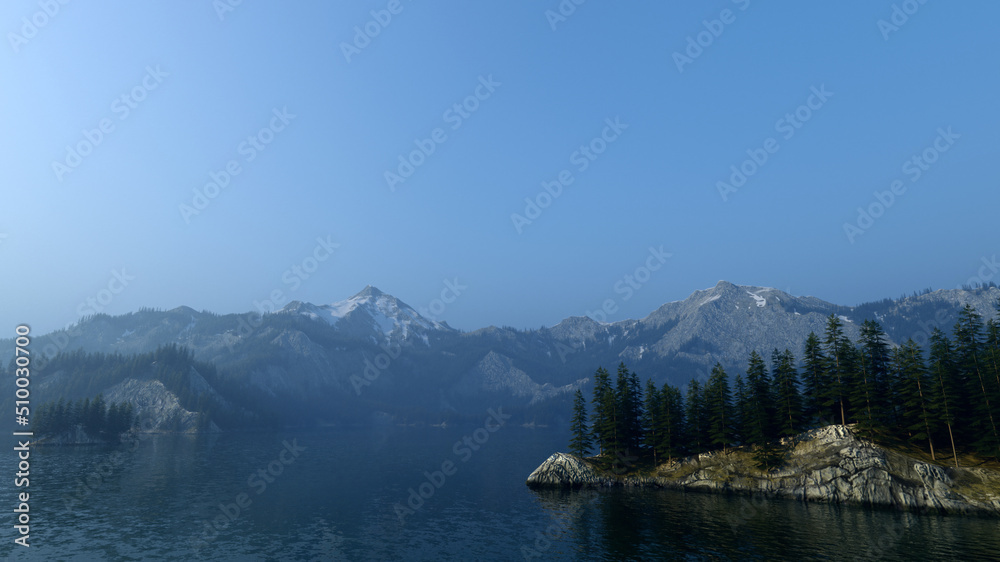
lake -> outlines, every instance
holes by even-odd
[[[568,432],[489,424],[442,428],[381,426],[369,429],[339,429],[189,436],[179,435],[148,436],[127,448],[64,447],[36,448],[31,452],[31,549],[14,545],[10,522],[0,554],[13,560],[611,560],[819,559],[996,560],[1000,551],[1000,519],[924,516],[861,508],[670,491],[532,491],[524,485],[527,475],[555,450],[566,450]],[[11,478],[5,478],[3,497],[7,522],[16,503]],[[9,451],[0,461],[6,475],[14,472],[14,455]]]

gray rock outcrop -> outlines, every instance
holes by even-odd
[[[893,507],[901,510],[1000,515],[1000,472],[981,468],[949,468],[921,461],[856,437],[849,426],[832,425],[804,433],[786,442],[789,449],[781,468],[766,472],[757,468],[749,451],[737,449],[707,453],[660,465],[652,475],[638,477],[606,474],[580,458],[562,453],[552,455],[528,477],[527,485],[534,487],[633,486],[765,495],[802,500]]]

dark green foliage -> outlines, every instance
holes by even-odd
[[[734,381],[734,414],[735,440],[746,445],[748,436],[753,432],[748,427],[751,421],[751,418],[748,413],[750,411],[749,396],[746,385],[741,375],[737,374]]]
[[[1000,435],[997,428],[998,415],[997,407],[1000,402],[1000,389],[990,380],[984,360],[984,349],[983,326],[981,317],[971,306],[966,305],[959,315],[959,319],[954,328],[955,358],[960,380],[964,381],[967,393],[971,402],[967,420],[969,428],[977,438],[974,445],[976,450],[985,455],[1000,457]]]
[[[709,442],[708,431],[708,415],[705,401],[705,397],[700,384],[696,379],[689,382],[686,400],[687,440],[687,450],[694,453],[702,452],[708,449]]]
[[[592,401],[594,409],[593,434],[600,454],[615,449],[617,442],[615,415],[615,405],[613,392],[610,383],[610,375],[606,369],[599,367],[594,376],[595,382]]]
[[[580,389],[578,389],[574,396],[573,416],[571,423],[571,439],[569,447],[571,453],[580,457],[586,456],[593,445],[590,429],[588,423],[586,407],[586,401]]]
[[[674,457],[682,455],[686,441],[685,428],[685,416],[683,398],[680,390],[665,383],[660,394],[660,404],[662,409],[660,415],[661,438],[660,443],[661,459],[664,455],[670,462]]]
[[[727,374],[718,362],[713,368],[705,394],[705,398],[709,420],[709,434],[710,442],[714,445],[720,446],[724,449],[733,443],[733,412],[732,401]]]
[[[822,423],[832,423],[832,414],[829,409],[824,406],[825,397],[828,393],[828,386],[826,368],[826,358],[817,335],[811,332],[807,338],[804,350],[804,362],[802,375],[803,385],[803,403],[805,423],[811,425],[818,425]]]
[[[803,413],[802,400],[798,386],[798,375],[795,365],[794,355],[787,349],[782,353],[778,354],[776,349],[772,357],[773,370],[772,379],[773,395],[776,407],[775,425],[779,436],[790,436],[798,434],[801,430]]]
[[[747,386],[747,401],[744,425],[745,431],[744,440],[747,444],[758,445],[772,438],[775,433],[772,429],[773,409],[773,401],[771,395],[769,378],[763,359],[756,351],[752,351],[748,362],[746,382]]]
[[[900,401],[899,420],[910,442],[927,441],[933,460],[935,455],[932,435],[938,430],[941,419],[936,410],[937,402],[934,386],[922,359],[923,353],[918,345],[911,339],[893,352],[893,369],[898,390],[897,395]]]
[[[652,379],[648,379],[645,390],[645,406],[642,418],[642,431],[644,438],[644,445],[646,450],[652,453],[655,465],[658,461],[662,452],[661,442],[663,438],[663,408],[661,395]]]
[[[851,406],[850,418],[858,420],[859,428],[863,433],[869,433],[880,425],[890,425],[896,422],[896,409],[898,405],[892,394],[889,373],[889,347],[885,340],[885,334],[878,322],[867,320],[862,324],[859,354],[857,364],[858,374],[849,394]]]
[[[113,403],[109,406],[105,404],[103,397],[99,395],[92,400],[87,398],[72,402],[68,402],[61,398],[57,401],[44,403],[35,411],[32,421],[32,429],[38,437],[55,436],[81,429],[90,437],[110,441],[116,441],[122,433],[129,431],[135,423],[134,407],[129,403]]]
[[[848,395],[854,374],[853,370],[855,354],[854,347],[844,333],[842,321],[835,315],[831,314],[828,319],[824,342],[826,357],[826,387],[823,404],[841,424],[847,424],[847,412],[851,409],[848,400]]]

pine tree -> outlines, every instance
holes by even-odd
[[[772,377],[772,384],[774,388],[774,393],[779,415],[776,420],[779,435],[790,436],[797,434],[801,430],[802,418],[802,400],[798,388],[798,376],[795,366],[795,360],[791,351],[787,349],[777,357],[772,356],[772,360],[777,366]]]
[[[708,428],[705,404],[705,394],[702,390],[700,383],[696,380],[691,380],[688,386],[686,401],[686,414],[688,433],[688,451],[695,454],[705,451],[708,445]]]
[[[746,384],[741,375],[737,374],[734,380],[734,406],[733,425],[735,429],[734,436],[737,441],[743,444],[748,443],[748,437],[751,433],[749,426],[751,422],[749,396]]]
[[[90,410],[84,424],[84,429],[88,435],[95,437],[101,434],[106,428],[106,406],[102,395],[98,394],[90,404]]]
[[[661,436],[661,454],[667,457],[668,462],[672,462],[673,457],[680,455],[684,447],[685,422],[684,403],[680,390],[665,383],[660,394],[661,398],[660,403],[662,410],[661,420],[663,424],[660,432]]]
[[[706,392],[706,399],[709,417],[709,436],[713,445],[722,446],[724,452],[732,440],[732,400],[727,376],[721,364],[717,363],[712,370]]]
[[[752,351],[749,358],[747,370],[748,416],[746,443],[754,445],[761,445],[773,437],[771,408],[773,403],[770,394],[770,382],[768,378],[766,367],[762,358],[756,351]]]
[[[655,467],[656,466],[661,452],[662,433],[664,422],[662,418],[663,414],[662,397],[652,379],[648,379],[645,391],[645,403],[643,424],[644,442],[646,449],[652,453]]]
[[[802,375],[803,387],[804,417],[807,423],[814,423],[828,420],[832,424],[832,420],[823,404],[828,391],[825,367],[827,362],[818,336],[812,331],[808,336],[805,345],[803,358],[804,362]]]
[[[601,455],[610,450],[609,446],[614,438],[614,404],[610,381],[610,375],[606,369],[599,367],[595,373],[595,382],[593,400],[594,414],[593,433]]]
[[[959,467],[953,429],[956,419],[956,415],[961,398],[961,391],[953,361],[953,352],[950,340],[940,329],[935,328],[930,337],[931,345],[929,359],[930,374],[936,389],[936,395],[940,400],[939,405],[936,409],[939,413],[939,419],[947,428],[954,459],[955,467]]]
[[[835,314],[831,314],[828,319],[824,342],[827,359],[826,366],[829,384],[824,402],[825,406],[834,408],[835,413],[839,418],[842,425],[847,425],[846,413],[849,409],[847,394],[849,390],[853,372],[852,360],[854,355],[854,349],[848,338],[844,335],[842,322]]]
[[[633,398],[631,394],[630,380],[630,374],[623,363],[619,363],[614,394],[615,400],[615,446],[613,450],[616,457],[630,454],[635,451],[631,447],[633,439],[631,419],[635,411],[633,404]]]
[[[588,425],[586,402],[581,390],[579,388],[574,395],[574,406],[573,415],[571,423],[571,440],[569,446],[570,452],[579,457],[585,457],[593,446],[590,429]]]
[[[852,407],[850,417],[857,421],[862,432],[870,433],[877,427],[888,425],[895,416],[890,410],[896,406],[891,399],[887,399],[889,390],[888,379],[888,346],[885,341],[885,335],[879,323],[866,319],[861,327],[860,356],[857,364],[859,375],[849,394]]]
[[[970,397],[977,396],[971,405],[970,429],[979,437],[974,446],[980,453],[1000,458],[1000,434],[998,434],[995,408],[998,404],[997,392],[989,387],[983,372],[982,357],[983,340],[982,335],[983,328],[981,317],[968,303],[959,314],[959,319],[954,328],[954,334],[956,358],[960,376],[966,383]]]
[[[937,417],[934,411],[934,397],[931,392],[933,388],[922,360],[923,352],[912,338],[895,351],[894,366],[897,376],[902,404],[900,415],[904,430],[908,432],[910,441],[927,440],[932,460],[936,460],[933,442],[933,435],[936,430]]]
[[[628,401],[625,416],[626,439],[627,451],[634,453],[640,452],[645,439],[644,435],[643,420],[645,418],[643,392],[637,372],[629,372],[623,362],[619,367],[628,373]]]

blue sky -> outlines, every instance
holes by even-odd
[[[496,324],[535,328],[614,303],[608,321],[638,317],[722,279],[852,304],[929,287],[952,288],[980,275],[999,252],[1000,111],[997,100],[1000,6],[993,2],[856,1],[816,3],[721,0],[691,4],[585,2],[579,5],[549,1],[459,2],[246,2],[221,12],[226,1],[67,3],[11,0],[1,6],[0,171],[4,195],[0,215],[0,312],[9,326],[29,322],[37,332],[62,327],[88,312],[124,313],[145,306],[243,313],[272,297],[328,304],[372,284],[465,330]],[[401,183],[385,176],[400,171],[400,157],[417,164]],[[740,167],[749,173],[741,187],[721,187]],[[457,280],[459,296],[435,302]],[[567,180],[552,198],[542,185]]]

